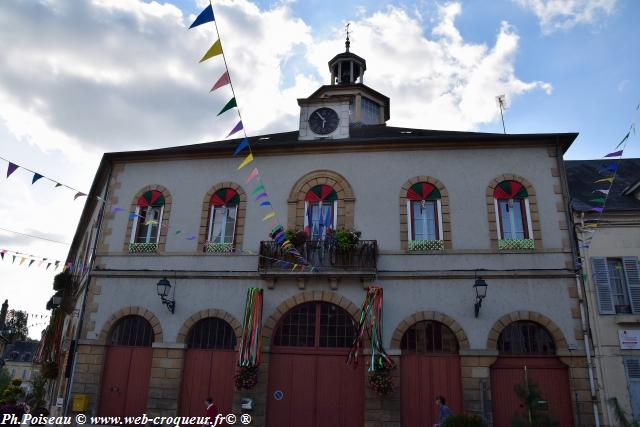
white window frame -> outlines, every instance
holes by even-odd
[[[140,211],[141,206],[137,206],[135,212],[136,216],[133,223],[132,227],[132,231],[130,239],[130,243],[137,243],[135,242],[139,221],[141,220]],[[164,204],[160,208],[160,213],[159,217],[157,234],[156,239],[156,244],[159,244],[159,241],[162,224],[164,208]],[[147,231],[147,241],[149,238],[149,231]],[[144,208],[151,208],[154,206],[147,206]],[[146,243],[151,243],[149,242],[143,242]],[[146,221],[146,214],[145,219]]]
[[[530,207],[528,197],[523,198],[525,206],[525,210],[526,218],[525,218],[527,225],[528,235],[528,239],[533,239],[533,230],[530,211]],[[499,208],[499,204],[498,199],[494,197],[494,207],[497,229],[497,237],[499,240],[503,239],[500,218]],[[510,200],[508,199],[500,199],[503,200]]]
[[[212,242],[213,225],[214,213],[217,206],[211,205],[210,210],[208,231],[207,242]],[[238,220],[237,213],[238,215],[238,205],[236,205],[231,208],[235,208],[236,217],[232,233],[231,240],[231,244],[235,243],[235,236]],[[227,215],[223,215],[222,231],[226,230]],[[221,205],[223,206],[218,206],[218,208],[231,209],[226,205]],[[225,243],[224,241],[220,243]]]
[[[333,208],[332,229],[335,231],[337,228],[338,206],[337,199],[331,203],[333,203]],[[304,226],[305,230],[308,226],[311,230],[313,226],[308,223],[308,217],[307,213],[309,208],[309,202],[305,200],[304,209]],[[318,203],[320,207],[320,211],[321,213],[323,203],[324,202],[320,201],[316,203]],[[309,238],[313,237],[310,234]],[[312,234],[312,229],[311,233]]]
[[[437,218],[438,240],[444,240],[443,235],[442,218],[442,214],[441,199],[436,199]],[[413,241],[414,239],[412,237],[413,218],[411,210],[411,201],[407,200],[406,204],[407,220],[408,228],[407,226],[408,235],[407,233],[408,241]]]

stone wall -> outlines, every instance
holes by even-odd
[[[178,414],[181,382],[185,353],[185,345],[179,344],[170,346],[158,345],[154,344],[150,377],[148,397],[147,412],[150,417],[159,416],[174,416]]]

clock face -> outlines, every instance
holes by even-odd
[[[311,114],[308,121],[310,129],[316,134],[325,135],[329,134],[337,129],[339,122],[339,117],[335,110],[324,107],[315,110]]]

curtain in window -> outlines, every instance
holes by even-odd
[[[323,184],[312,187],[305,197],[306,210],[305,221],[305,231],[311,240],[323,240],[326,236],[328,231],[333,229],[335,214],[335,207],[337,199],[337,195],[334,189],[328,185]]]
[[[237,212],[240,199],[238,193],[233,189],[229,188],[225,188],[217,191],[211,198],[211,206],[208,241],[214,243],[233,243],[236,223],[237,219]]]
[[[159,191],[155,190],[151,190],[144,193],[137,201],[138,208],[137,229],[135,237],[135,243],[157,243],[162,211],[165,201],[163,194]]]
[[[437,202],[441,197],[440,191],[432,184],[423,182],[412,185],[407,192],[407,197],[410,202],[411,235],[411,240],[440,240],[439,233]]]
[[[501,223],[502,235],[502,239],[507,240],[511,240],[526,239],[526,232],[524,227],[523,214],[524,207],[523,204],[523,200],[517,199],[509,199],[507,200],[499,200],[499,204]]]

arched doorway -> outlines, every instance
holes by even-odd
[[[445,325],[436,321],[426,320],[415,323],[404,334],[401,341],[401,383],[402,427],[415,427],[430,426],[437,423],[438,414],[434,398],[439,394],[445,397],[448,406],[457,414],[461,413],[462,405],[461,370],[460,366],[459,347],[455,334]]]
[[[351,315],[338,306],[324,302],[311,302],[298,305],[284,315],[274,333],[270,350],[267,416],[267,427],[305,426],[312,427],[362,427],[364,423],[364,364],[362,360],[355,369],[346,364],[346,356],[356,334],[356,325]]]
[[[122,318],[115,323],[108,336],[104,370],[100,398],[100,416],[139,416],[146,412],[148,391],[152,359],[152,346],[154,335],[152,327],[145,318],[135,315],[130,315]]]
[[[234,377],[237,359],[236,350],[236,337],[233,328],[225,321],[218,318],[212,317],[199,320],[190,330],[187,336],[187,348],[184,365],[181,391],[180,412],[181,416],[202,416],[204,411],[204,402],[208,397],[212,398],[220,413],[225,414],[231,413],[234,389]]]
[[[548,414],[562,426],[571,427],[573,422],[568,369],[556,356],[556,347],[551,334],[542,326],[532,321],[516,321],[507,326],[500,334],[498,340],[499,357],[491,368],[491,392],[494,427],[510,427],[513,415],[527,416],[526,409],[516,394],[514,389],[517,385],[536,384],[542,397],[541,405]]]

